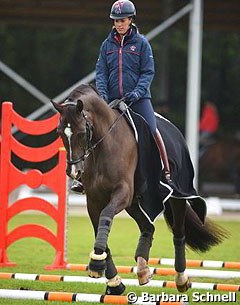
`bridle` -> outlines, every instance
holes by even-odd
[[[82,110],[83,119],[85,120],[86,138],[86,147],[82,148],[84,152],[82,156],[75,160],[71,159],[67,159],[67,164],[71,165],[75,165],[79,163],[81,163],[81,174],[85,173],[84,172],[84,162],[87,157],[93,152],[100,143],[104,141],[104,140],[111,132],[116,126],[127,110],[127,106],[126,109],[121,112],[121,113],[109,128],[108,130],[96,143],[92,144],[93,130],[94,126],[92,124],[88,119],[86,112]],[[70,105],[77,106],[76,102],[71,102],[67,99],[62,105],[62,106],[66,106]],[[70,130],[70,126],[66,127]]]
[[[72,165],[74,165],[84,161],[88,156],[90,154],[92,135],[93,137],[93,127],[92,123],[88,120],[87,115],[84,110],[80,113],[83,115],[83,119],[85,120],[86,140],[87,140],[86,148],[83,148],[84,152],[84,153],[80,158],[75,160],[71,159],[67,159],[67,164]],[[67,127],[65,127],[64,132],[68,139],[69,141],[70,136],[73,134],[71,130],[70,124],[69,123]],[[77,106],[77,103],[73,102],[72,102],[67,99],[63,104],[60,105],[65,106],[73,105],[71,106]],[[70,140],[69,143],[69,147],[71,147],[70,144]]]

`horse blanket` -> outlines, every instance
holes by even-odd
[[[127,122],[133,121],[138,134],[137,138],[138,142],[138,163],[135,175],[135,192],[138,199],[139,205],[142,211],[152,224],[159,215],[163,213],[165,209],[164,203],[171,197],[182,199],[186,199],[203,223],[205,221],[206,211],[206,204],[203,198],[198,195],[193,185],[194,171],[187,146],[184,137],[175,125],[162,116],[156,114],[157,126],[162,136],[166,149],[170,167],[171,175],[171,183],[167,182],[163,169],[163,164],[160,157],[158,149],[147,123],[143,117],[128,108]]]

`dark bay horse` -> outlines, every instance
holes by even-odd
[[[138,161],[138,153],[136,140],[134,134],[123,116],[117,111],[108,106],[90,85],[79,85],[69,96],[65,102],[60,105],[52,102],[55,108],[60,114],[60,119],[57,131],[61,137],[67,152],[67,174],[74,179],[81,177],[87,197],[87,208],[95,233],[95,239],[93,250],[90,254],[89,273],[90,277],[100,277],[105,273],[107,280],[107,287],[106,294],[122,294],[125,289],[115,267],[108,244],[108,238],[114,216],[125,209],[130,216],[137,222],[140,232],[139,240],[135,254],[135,259],[137,263],[137,273],[140,285],[146,284],[151,279],[151,274],[147,265],[154,232],[154,225],[143,212],[138,202],[134,187],[134,176]],[[166,199],[164,214],[166,220],[173,233],[173,239],[175,250],[175,256],[176,282],[178,290],[182,292],[188,290],[188,277],[184,272],[186,267],[185,254],[185,243],[197,251],[206,251],[212,246],[220,243],[225,236],[225,232],[209,221],[198,218],[197,207],[192,208],[190,204],[193,197],[174,196],[174,192]],[[177,138],[169,139],[173,146],[179,147],[186,156],[186,160],[190,160],[187,149],[182,136],[175,126],[165,119],[164,124],[168,127],[163,134],[166,140],[168,128],[174,131]],[[187,169],[182,168],[169,157],[173,178],[179,183],[189,176],[191,181],[194,175],[188,175]],[[177,175],[174,175],[177,166],[178,168]]]

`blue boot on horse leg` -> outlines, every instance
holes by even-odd
[[[108,237],[111,227],[112,222],[112,218],[110,217],[103,217],[105,216],[99,217],[98,215],[91,204],[88,203],[88,211],[94,227],[95,235],[95,239],[94,250],[89,253],[90,261],[88,267],[88,272],[90,277],[97,278],[104,276],[105,271],[107,267],[107,259],[108,255],[107,250],[107,243]],[[98,224],[98,218],[100,219]]]
[[[95,250],[90,253],[90,261],[88,266],[89,272],[89,276],[91,277],[98,278],[103,276],[105,272],[106,268],[106,264],[107,252],[106,254],[108,236],[111,228],[113,216],[106,216],[101,214],[98,226],[94,245],[94,249]]]
[[[106,293],[115,294],[121,294],[125,291],[125,286],[123,285],[112,260],[110,252],[107,245],[108,238],[114,216],[123,210],[123,206],[126,207],[125,205],[129,202],[131,197],[131,193],[127,184],[123,183],[113,192],[112,197],[108,205],[103,208],[100,214],[98,224],[95,228],[95,236],[94,251],[90,253],[90,260],[88,268],[89,270],[89,276],[97,278],[105,275],[107,279],[107,286]],[[90,215],[92,210],[95,210],[93,205],[91,203],[91,201],[88,201],[88,210]]]
[[[90,254],[90,262],[88,268],[90,277],[99,278],[105,274],[107,281],[107,285],[106,289],[105,294],[112,295],[121,295],[125,291],[125,287],[121,280],[120,276],[118,275],[117,270],[113,261],[110,250],[106,243],[106,247],[105,251],[99,248],[95,248]],[[98,219],[100,218],[99,214],[100,214],[99,210],[95,206],[91,204],[91,200],[88,200],[88,212],[94,229],[95,235],[95,240],[98,233]],[[110,223],[107,221],[108,226],[104,228],[108,231],[110,229]],[[104,239],[106,239],[107,231]]]

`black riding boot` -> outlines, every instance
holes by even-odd
[[[156,129],[156,131],[154,135],[154,139],[159,151],[160,156],[162,160],[164,167],[164,171],[166,179],[169,183],[171,181],[170,170],[170,168],[166,151],[165,145],[163,141],[162,137],[158,129]]]
[[[78,193],[84,193],[84,188],[82,183],[81,180],[73,180],[72,187],[71,185],[71,190]]]

